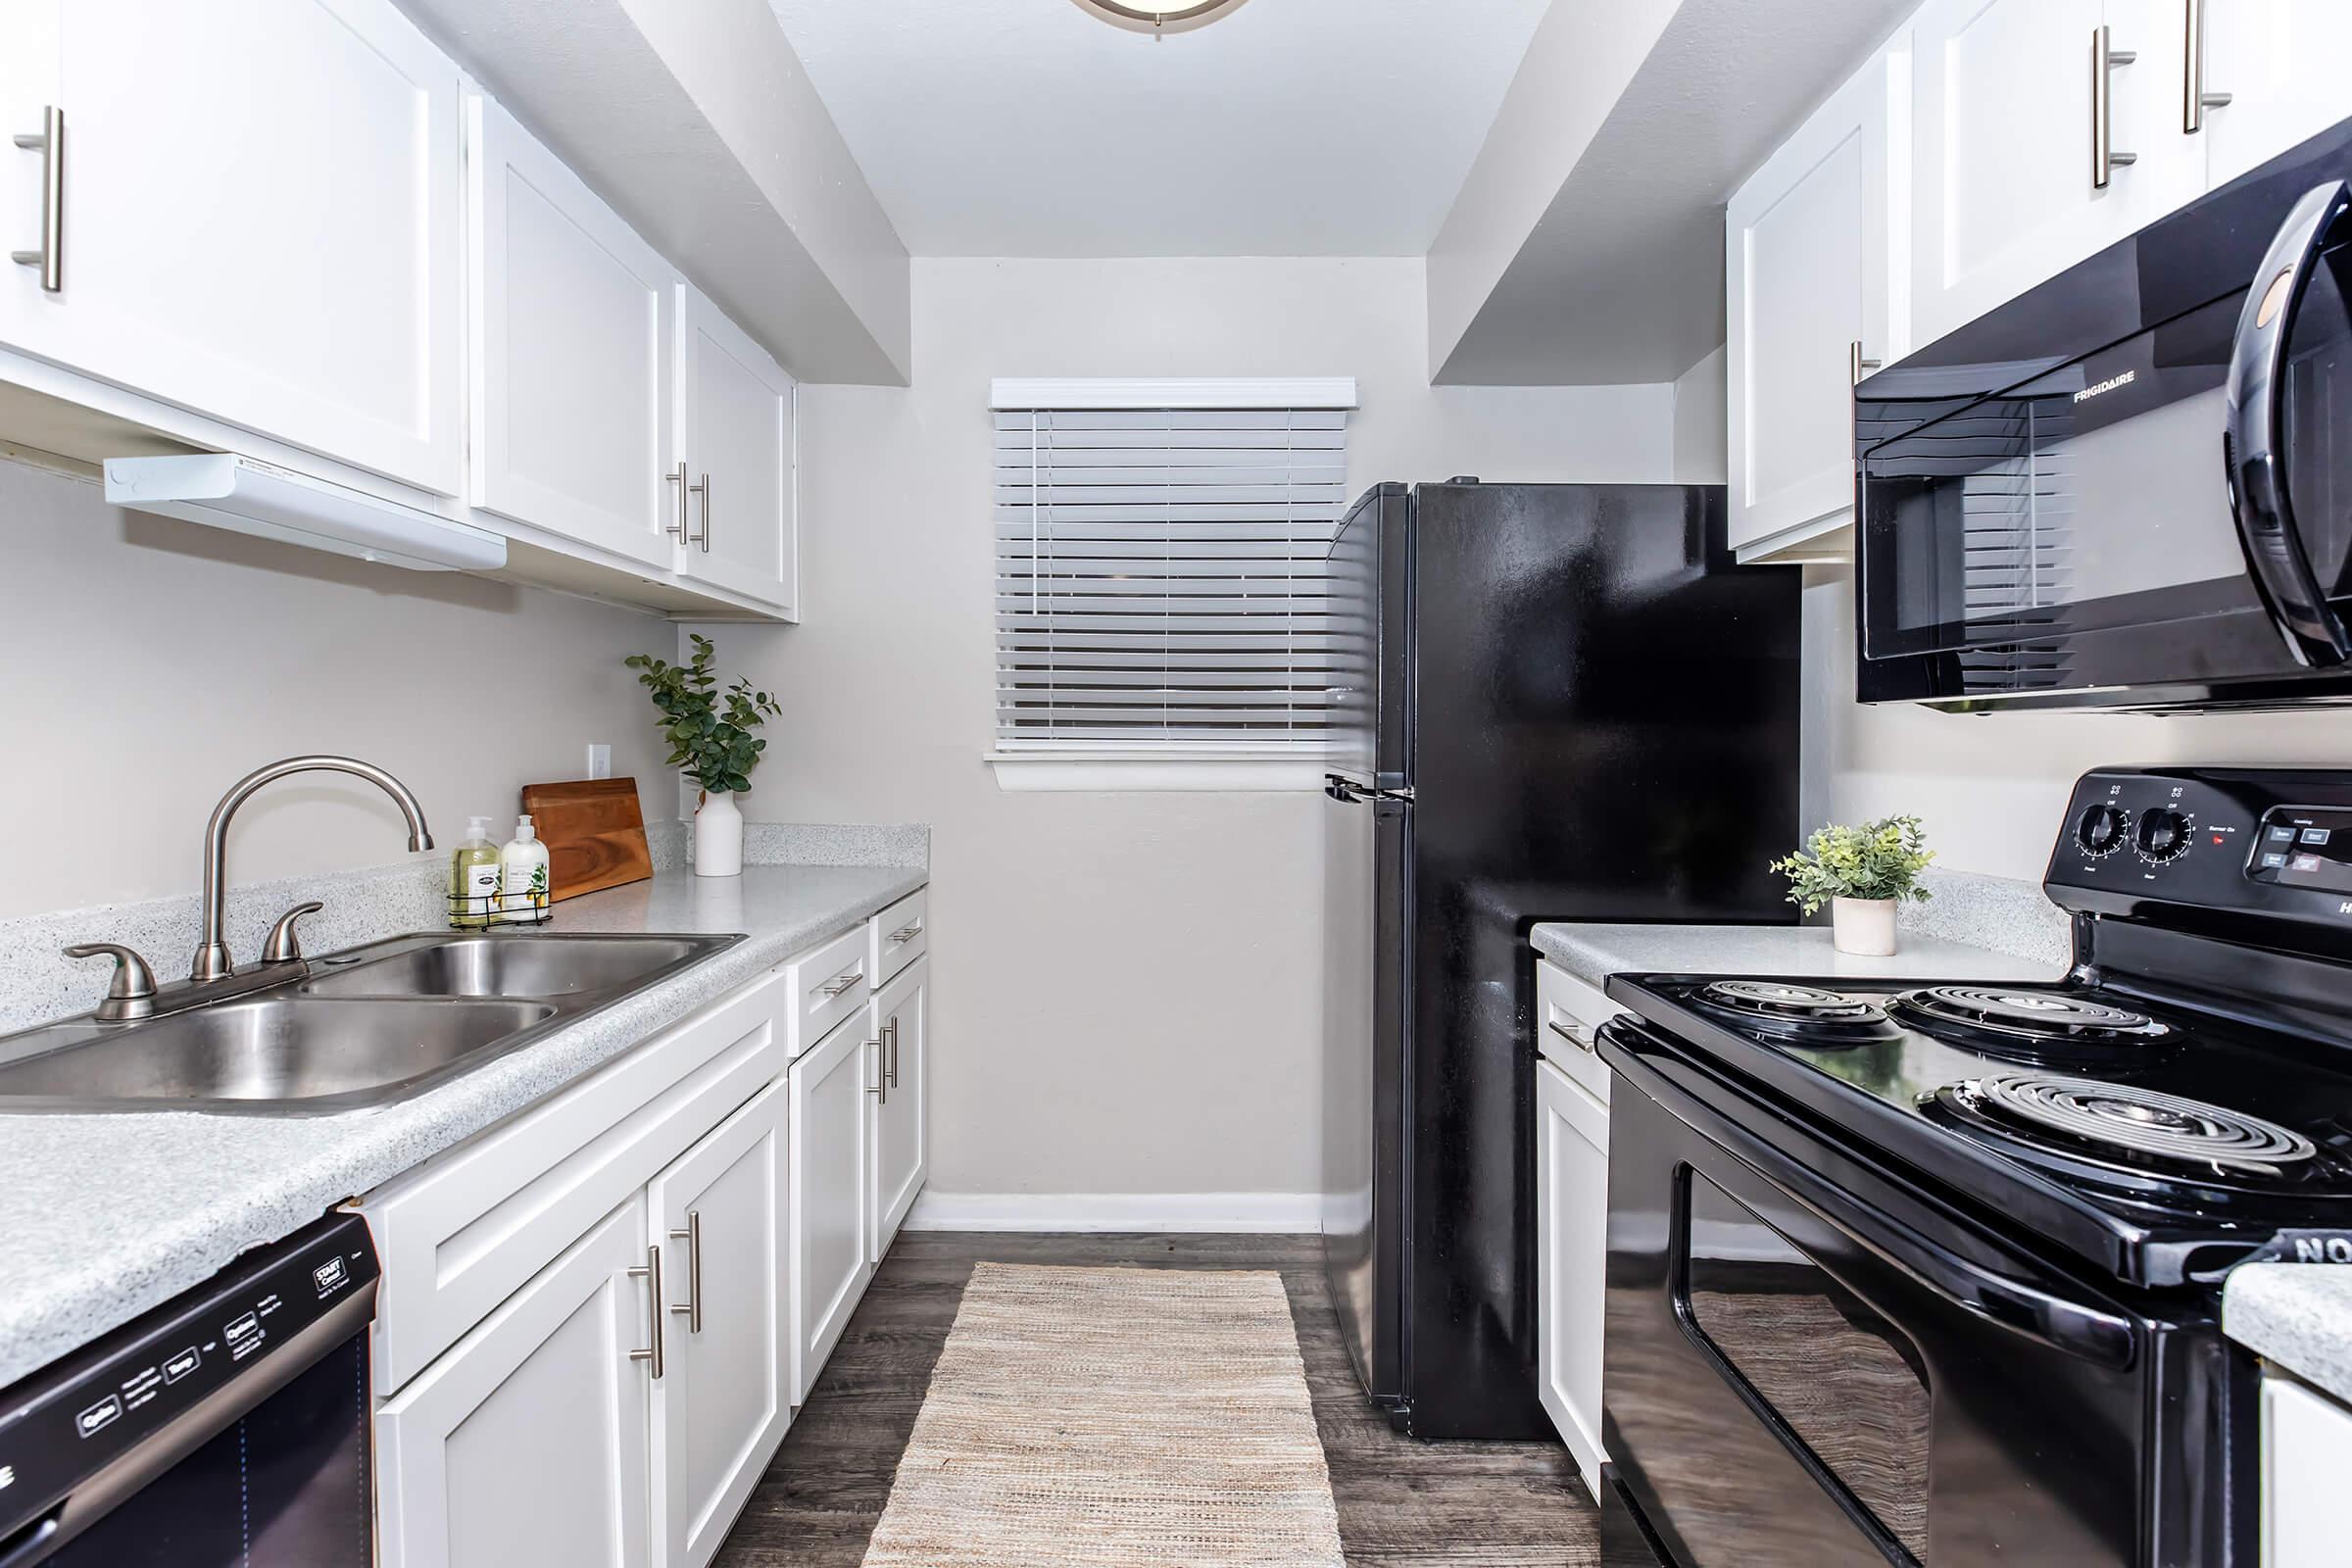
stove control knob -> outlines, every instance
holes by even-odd
[[[2144,812],[2139,819],[2136,837],[2136,849],[2142,858],[2154,863],[2163,863],[2177,858],[2187,851],[2193,830],[2188,818],[2179,810],[2169,808],[2154,808]]]
[[[2091,857],[2105,857],[2124,846],[2130,831],[2130,817],[2123,808],[2111,804],[2093,805],[2083,812],[2077,825],[2076,838],[2081,851]]]

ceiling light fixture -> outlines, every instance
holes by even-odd
[[[1236,11],[1246,0],[1073,0],[1082,10],[1126,30],[1161,35],[1200,28]]]

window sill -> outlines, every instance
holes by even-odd
[[[1020,753],[993,753],[985,756],[1001,790],[1011,792],[1180,792],[1272,793],[1321,790],[1327,769],[1326,760],[1316,757],[1203,757]]]

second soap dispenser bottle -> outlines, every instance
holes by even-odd
[[[538,840],[531,815],[519,815],[514,838],[500,851],[500,891],[498,920],[506,924],[537,924],[545,922],[550,899],[550,857],[546,845]]]

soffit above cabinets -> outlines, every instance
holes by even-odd
[[[763,0],[399,0],[403,8],[633,226],[800,380],[905,386],[910,371],[909,256]]]
[[[1555,5],[1544,23],[1428,258],[1431,379],[1442,384],[1604,384],[1671,381],[1724,340],[1722,210],[1728,193],[1904,18],[1916,0],[1616,0],[1610,6]]]
[[[908,249],[920,256],[1419,256],[1426,251],[1550,0],[1256,0],[1199,29],[1157,38],[1110,26],[1068,0],[767,0]]]

